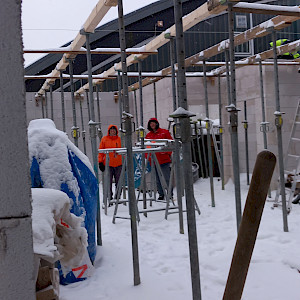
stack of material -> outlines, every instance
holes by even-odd
[[[37,299],[45,300],[48,299],[58,299],[59,291],[59,274],[58,269],[54,267],[54,263],[59,260],[64,270],[75,269],[83,271],[89,268],[93,268],[91,264],[86,265],[87,249],[87,233],[85,228],[81,226],[83,219],[70,213],[70,198],[63,192],[57,190],[40,188],[34,188],[32,191],[32,216],[33,238],[33,246],[36,259],[36,270],[37,282],[36,286],[37,294]]]

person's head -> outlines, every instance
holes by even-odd
[[[147,128],[149,131],[153,131],[155,132],[159,127],[159,123],[157,119],[155,118],[150,118],[148,122]]]
[[[108,135],[110,136],[114,136],[118,135],[118,131],[116,126],[114,125],[110,125],[108,128]]]

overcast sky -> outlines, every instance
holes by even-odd
[[[99,1],[95,0],[22,0],[22,24],[24,49],[34,49],[57,48],[74,39],[93,9]],[[124,15],[159,0],[123,0]],[[113,7],[108,12],[99,25],[102,25],[118,17],[117,7]],[[25,66],[35,61],[43,55],[35,54],[25,54]]]

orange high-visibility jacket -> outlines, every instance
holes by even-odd
[[[108,130],[108,134],[102,138],[98,149],[116,148],[120,148],[121,146],[121,139],[118,135],[118,130],[116,125],[109,125]],[[122,156],[116,153],[117,152],[112,152],[110,153],[109,154],[109,166],[114,167],[116,167],[122,165]],[[102,153],[98,153],[98,160],[99,164],[101,161],[105,166],[106,158],[106,154]],[[112,127],[116,127],[117,135],[115,136],[111,136],[109,135],[109,131]]]

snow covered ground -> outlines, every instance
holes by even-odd
[[[141,281],[139,286],[133,286],[133,273],[131,247],[130,220],[117,219],[116,224],[112,224],[113,207],[109,207],[107,216],[102,212],[102,224],[103,246],[98,248],[97,258],[95,262],[95,274],[86,281],[72,284],[67,286],[61,286],[60,299],[65,300],[87,299],[92,300],[131,300],[135,299],[152,300],[170,299],[175,300],[192,299],[188,242],[188,237],[185,218],[185,234],[179,234],[178,214],[169,215],[168,220],[164,220],[164,211],[148,213],[147,219],[141,214],[141,220],[138,227],[139,254]],[[292,210],[288,217],[289,232],[283,232],[283,225],[281,208],[271,209],[272,202],[267,201],[264,210],[243,294],[242,300],[300,300],[300,294],[300,216],[300,205],[293,205]],[[194,188],[196,198],[201,211],[201,215],[196,214],[199,252],[202,300],[215,300],[222,299],[237,235],[236,228],[234,187],[231,181],[225,186],[225,190],[221,190],[221,181],[214,179],[216,207],[211,207],[210,188],[209,179],[200,179],[195,183]],[[241,191],[243,205],[246,199],[248,189],[244,174],[241,178]],[[127,215],[127,206],[119,205],[119,215]],[[154,203],[155,208],[163,205],[159,203]]]

